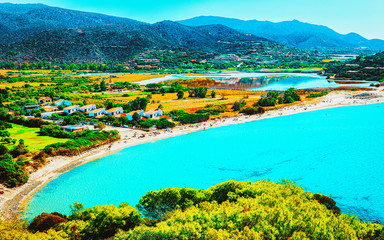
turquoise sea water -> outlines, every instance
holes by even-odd
[[[384,117],[384,104],[370,105],[329,109],[211,129],[132,147],[93,162],[78,167],[52,181],[33,196],[25,210],[25,215],[29,220],[42,212],[54,212],[69,213],[69,205],[75,202],[81,202],[87,207],[102,204],[117,204],[127,202],[134,206],[145,192],[173,186],[203,188],[228,180],[255,180],[269,178],[276,181],[284,177],[295,181],[307,190],[332,195],[343,212],[348,212],[366,220],[384,222],[384,201],[383,197],[384,181],[384,128],[382,124]]]

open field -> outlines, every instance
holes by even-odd
[[[30,151],[33,152],[42,150],[45,146],[55,143],[60,142],[65,142],[69,139],[63,139],[55,138],[47,136],[39,136],[39,128],[31,128],[19,125],[13,124],[12,123],[13,128],[8,130],[11,134],[11,138],[19,140],[20,139],[24,139],[25,143],[25,144]],[[10,144],[7,145],[10,149],[14,147],[14,145]]]
[[[26,84],[28,84],[34,87],[37,87],[41,85],[39,84],[44,84],[42,83],[38,82],[32,82],[34,83],[27,82],[29,83],[23,82],[18,82],[12,83],[4,82],[0,82],[0,89],[16,87],[16,88],[21,87],[22,87]],[[44,83],[45,84],[46,84],[48,83]]]

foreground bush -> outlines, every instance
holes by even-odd
[[[62,229],[71,236],[80,236],[82,240],[89,239],[105,239],[114,236],[119,229],[127,231],[141,224],[141,215],[135,208],[123,203],[117,207],[113,205],[109,205],[97,206],[83,210],[81,205],[71,213],[73,214],[67,217],[70,221],[61,225],[59,229]]]
[[[28,231],[26,226],[23,222],[16,220],[8,220],[6,221],[0,221],[0,239],[3,240],[16,240],[14,239],[21,240],[25,240],[23,239],[32,240],[61,240],[70,239],[68,235],[62,231],[56,231],[52,229],[49,230],[45,233],[38,232],[36,233],[32,233]]]
[[[67,219],[62,215],[58,213],[53,213],[49,214],[47,213],[43,213],[36,217],[35,217],[28,227],[29,230],[43,232],[55,227],[56,226],[61,223],[67,222]]]
[[[168,206],[176,209],[161,216],[163,220],[154,227],[141,226],[127,232],[121,232],[114,238],[119,240],[128,239],[380,239],[383,229],[383,225],[363,222],[355,217],[344,214],[335,213],[334,209],[335,205],[333,200],[307,192],[289,181],[283,181],[277,184],[269,181],[249,182],[228,181],[214,186],[207,190],[198,190],[199,194],[204,195],[184,210],[182,205],[193,200],[197,194],[193,194],[182,201],[177,192],[182,190],[175,188],[149,192],[140,200],[140,205],[147,208],[151,207],[157,210]],[[176,203],[171,199],[177,199]],[[170,200],[167,205],[166,199]]]
[[[92,208],[83,209],[83,205],[78,203],[71,206],[72,214],[67,217],[69,221],[57,225],[57,216],[65,220],[63,215],[49,216],[45,214],[35,219],[34,230],[43,230],[47,233],[37,232],[33,234],[27,231],[25,225],[20,222],[0,222],[0,239],[84,239],[109,239],[113,237],[118,240],[139,239],[157,240],[166,239],[260,239],[341,239],[355,239],[380,240],[384,239],[383,225],[364,222],[353,216],[340,213],[334,200],[327,196],[307,192],[290,181],[284,180],[278,183],[267,181],[250,182],[230,181],[218,184],[206,190],[189,188],[171,188],[147,192],[140,201],[138,207],[143,214],[152,218],[142,218],[140,213],[134,208],[124,203],[116,207],[112,205],[96,206]],[[53,226],[56,230],[46,229]]]

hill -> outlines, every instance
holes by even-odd
[[[253,34],[274,41],[291,46],[300,48],[309,49],[313,48],[320,49],[324,48],[329,49],[363,48],[365,47],[376,50],[380,49],[384,49],[384,40],[369,40],[355,33],[345,34],[347,35],[340,34],[333,30],[325,26],[304,23],[296,20],[275,23],[267,21],[259,21],[255,20],[245,21],[237,19],[211,16],[202,16],[180,21],[178,21],[179,23],[190,26],[200,26],[214,24],[221,24],[235,29],[241,32]]]
[[[373,55],[364,57],[360,56],[355,59],[350,60],[343,62],[331,62],[326,66],[325,73],[327,77],[331,77],[337,79],[347,79],[360,80],[375,81],[384,82],[384,51]]]
[[[270,41],[253,35],[242,33],[222,25],[213,25],[194,27],[187,26],[171,21],[165,21],[153,24],[149,24],[125,18],[115,17],[99,14],[76,11],[53,7],[40,4],[7,4],[0,4],[0,28],[3,32],[0,38],[0,58],[5,61],[39,61],[43,60],[59,62],[74,62],[95,61],[99,62],[114,61],[126,61],[136,54],[140,53],[147,49],[169,49],[180,48],[191,49],[204,52],[216,52],[227,51],[233,47],[240,45],[244,48],[255,42],[268,42]]]
[[[187,26],[173,21],[164,21],[153,24],[144,23],[130,19],[85,12],[70,10],[38,4],[15,4],[5,3],[0,5],[0,30],[4,33],[0,35],[0,62],[35,62],[46,61],[59,63],[70,62],[125,62],[131,60],[137,55],[155,51],[167,52],[169,50],[180,52],[196,52],[197,58],[202,61],[212,59],[216,56],[224,54],[236,54],[240,56],[253,55],[248,60],[258,60],[269,62],[299,61],[303,59],[318,59],[318,54],[283,45],[252,34],[241,32],[221,24],[210,24],[202,26]]]
[[[126,18],[115,17],[101,14],[91,13],[71,10],[48,6],[41,4],[22,4],[0,3],[0,27],[3,31],[0,37],[0,43],[7,44],[22,40],[42,31],[48,31],[62,29],[96,26],[121,23],[131,27],[135,27],[149,24]]]

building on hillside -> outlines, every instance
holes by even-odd
[[[127,119],[131,121],[133,120],[133,116],[136,112],[137,113],[142,117],[144,116],[144,111],[142,110],[136,110],[138,111],[133,111],[129,113],[126,114]]]
[[[43,109],[47,112],[52,112],[59,111],[59,108],[56,106],[43,106]]]
[[[69,115],[77,111],[79,111],[79,105],[72,105],[74,106],[70,106],[63,109],[64,113],[68,115]]]
[[[123,113],[123,108],[121,107],[115,107],[117,108],[113,108],[106,111],[107,116],[108,115],[115,116],[119,115]]]
[[[97,117],[101,116],[105,114],[105,108],[99,108],[101,109],[96,109],[92,111],[88,112],[88,117]]]
[[[38,103],[41,105],[48,105],[52,103],[52,99],[49,97],[41,97],[40,99],[39,97]]]
[[[62,126],[62,128],[64,131],[71,132],[75,132],[82,131],[86,128],[84,126],[78,125],[70,125],[66,126]]]
[[[21,108],[27,112],[29,112],[35,110],[41,109],[41,106],[39,105],[26,105]]]
[[[151,110],[144,112],[144,117],[152,119],[158,117],[162,116],[163,115],[163,111],[161,109],[157,109],[155,110]]]
[[[63,111],[52,111],[50,112],[45,112],[41,113],[41,118],[46,119],[47,119],[51,118],[54,113],[59,115],[63,113]]]
[[[94,104],[88,104],[90,105],[86,105],[79,108],[80,111],[85,113],[90,112],[96,109],[96,105]]]
[[[54,102],[55,106],[59,106],[63,105],[68,106],[72,105],[72,102],[68,100],[63,99],[59,99],[61,100],[58,100]]]

